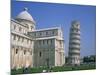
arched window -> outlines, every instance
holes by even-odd
[[[18,36],[18,41],[20,41],[20,36]]]
[[[39,40],[39,45],[41,45],[42,44],[42,40]]]
[[[39,54],[40,58],[41,56],[41,51]]]
[[[33,28],[33,26],[31,26],[31,31]]]
[[[41,40],[43,41],[43,46],[45,44],[45,40]]]
[[[26,50],[24,50],[24,54],[26,54]]]
[[[29,43],[29,39],[27,39],[27,45]]]
[[[52,38],[51,40],[51,45],[52,43]]]
[[[16,29],[16,25],[14,25],[14,31]]]
[[[13,40],[16,40],[16,36],[15,34]]]
[[[54,35],[54,33],[56,32],[52,31],[52,35]]]
[[[30,55],[32,55],[32,51],[30,51]]]
[[[47,46],[49,41],[50,40],[47,40]]]
[[[18,53],[18,49],[16,49],[16,55]]]
[[[48,31],[47,30],[46,35],[48,35]]]
[[[22,38],[22,42],[24,42],[24,38]]]
[[[19,27],[19,31],[22,31],[22,29],[23,28]]]

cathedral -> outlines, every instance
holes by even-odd
[[[27,8],[26,8],[15,17],[17,18],[12,18],[11,21],[11,69],[27,68],[30,67],[39,67],[44,66],[42,67],[49,66],[63,66],[65,63],[64,46],[63,32],[62,31],[60,27],[54,27],[50,28],[38,29],[35,28],[36,24],[35,20],[33,18],[29,13]]]

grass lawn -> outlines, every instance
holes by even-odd
[[[54,67],[50,69],[46,68],[48,67],[43,68],[45,67],[33,68],[22,69],[14,70],[15,69],[11,70],[11,75],[22,74],[27,74],[31,73],[29,74],[34,73],[42,73],[44,69],[45,70],[46,70],[50,72],[50,71],[55,72],[67,71],[71,71],[84,70],[96,69],[96,65],[94,64],[84,64],[86,65],[74,66],[66,66],[58,67]]]

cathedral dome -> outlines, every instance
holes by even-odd
[[[20,19],[30,21],[34,23],[35,23],[34,19],[32,17],[27,11],[29,9],[25,8],[23,9],[25,10],[20,13],[19,14],[16,18],[17,20]]]

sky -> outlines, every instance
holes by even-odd
[[[11,18],[16,18],[17,15],[21,12],[22,12],[25,7],[28,8],[28,12],[32,15],[33,18],[36,22],[36,29],[48,28],[57,27],[61,27],[63,32],[64,37],[65,51],[65,56],[68,56],[68,52],[69,38],[69,32],[70,32],[69,30],[71,26],[71,22],[74,20],[78,20],[80,22],[81,32],[81,49],[80,51],[81,57],[91,55],[95,55],[96,51],[96,6],[82,5],[63,4],[51,3],[32,2],[18,1],[12,1],[11,6]]]

